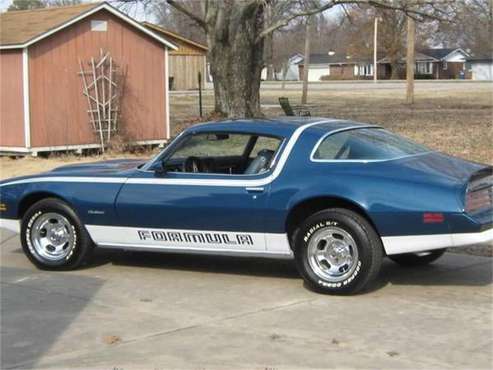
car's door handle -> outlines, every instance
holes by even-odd
[[[264,191],[264,188],[262,187],[247,187],[246,190],[247,192],[252,193],[260,193]]]

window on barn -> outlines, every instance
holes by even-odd
[[[99,20],[92,20],[91,23],[91,31],[100,32],[106,32],[107,30],[107,21]]]
[[[416,68],[417,74],[432,74],[432,62],[417,62],[416,64]]]

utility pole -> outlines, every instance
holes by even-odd
[[[407,16],[407,54],[406,73],[407,87],[406,96],[406,100],[408,104],[414,104],[414,79],[415,57],[415,20],[411,17]]]
[[[303,71],[303,82],[302,95],[301,104],[307,104],[308,84],[309,67],[310,61],[310,49],[311,27],[311,17],[307,17],[306,23],[305,38],[305,45]]]
[[[379,18],[375,16],[374,25],[374,46],[373,65],[373,79],[375,83],[377,82],[378,78],[377,57],[377,52],[378,32],[378,26]]]

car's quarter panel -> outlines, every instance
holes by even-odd
[[[437,153],[428,153],[391,160],[365,161],[310,161],[310,154],[320,138],[320,127],[314,127],[304,132],[281,176],[272,183],[266,219],[266,224],[269,232],[278,232],[286,229],[286,222],[290,211],[300,204],[311,199],[332,198],[341,200],[353,205],[370,219],[385,242],[386,238],[404,236],[426,236],[439,235],[436,249],[446,244],[453,247],[455,240],[447,235],[454,233],[475,233],[481,230],[482,225],[475,222],[463,212],[464,187],[469,177],[484,166]],[[440,214],[439,218],[430,220],[424,214]],[[386,253],[398,252],[393,243]],[[431,237],[427,239],[433,241]]]

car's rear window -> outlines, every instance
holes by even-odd
[[[323,139],[316,149],[313,155],[313,159],[317,160],[384,160],[413,155],[429,151],[429,149],[423,146],[406,139],[383,129],[375,128],[365,128],[363,129],[354,129],[337,133],[330,135]]]

